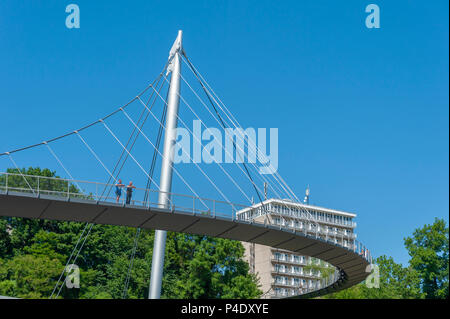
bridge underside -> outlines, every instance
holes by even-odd
[[[323,295],[350,287],[364,280],[368,275],[365,268],[370,264],[365,259],[349,249],[294,231],[273,226],[194,213],[140,206],[126,205],[72,198],[68,199],[60,197],[45,195],[36,196],[32,194],[8,192],[9,193],[0,193],[0,216],[6,216],[65,221],[87,222],[91,223],[135,227],[147,229],[156,229],[217,237],[255,243],[292,251],[307,256],[316,257],[329,263],[338,268],[342,275],[340,280],[333,285],[311,293],[292,297],[301,298]]]

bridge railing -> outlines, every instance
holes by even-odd
[[[0,192],[16,192],[32,194],[36,196],[45,195],[50,195],[65,198],[74,198],[114,203],[122,205],[126,204],[127,196],[127,185],[119,188],[121,194],[117,197],[116,190],[116,184],[111,184],[80,180],[74,180],[62,178],[10,173],[0,173]],[[236,219],[236,212],[246,207],[245,205],[207,198],[193,196],[184,194],[163,192],[158,190],[138,187],[132,188],[132,195],[128,204],[136,206],[163,208],[220,217]],[[158,202],[158,196],[167,196],[169,199],[169,207],[162,207]]]

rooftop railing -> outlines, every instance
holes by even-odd
[[[284,219],[291,220],[291,219],[302,220],[312,220],[317,223],[327,224],[331,225],[344,227],[351,228],[355,228],[358,224],[352,220],[348,221],[342,220],[337,220],[332,218],[320,216],[314,216],[312,213],[310,218],[306,218],[306,213],[301,211],[297,212],[293,212],[290,210],[280,210],[274,208],[270,205],[264,205],[264,208],[258,207],[251,210],[247,210],[241,214],[240,213],[238,218],[248,218],[244,216],[250,215],[250,218],[255,218],[264,215],[266,212],[274,216],[278,216]]]

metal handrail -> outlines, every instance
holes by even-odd
[[[99,187],[115,187],[117,184],[110,184],[99,182],[80,180],[74,180],[65,178],[51,177],[3,172],[0,172],[0,177],[5,175],[5,185],[0,185],[0,189],[29,193],[46,194],[61,195],[65,197],[82,197],[88,199],[92,199],[100,201],[107,201],[115,202],[116,197],[112,196],[101,195],[98,193]],[[172,198],[171,209],[177,208],[183,210],[200,213],[227,217],[231,211],[232,218],[235,218],[236,212],[240,209],[247,207],[246,205],[208,198],[171,192],[166,192],[148,188],[134,187],[133,192],[139,191],[144,192],[148,192],[152,194],[158,194],[162,193],[167,195]],[[43,180],[47,180],[64,183],[65,191],[59,191],[44,189]],[[14,187],[8,184],[8,180],[13,176],[20,179],[26,179],[28,188],[22,187]],[[158,203],[149,201],[145,202],[140,200],[132,199],[131,204],[138,205],[155,206],[160,207]],[[173,198],[177,198],[180,202],[183,198],[190,201],[190,205],[175,205]],[[222,206],[230,207],[227,212],[219,211],[215,208]],[[71,192],[71,186],[78,186],[79,192]],[[90,192],[82,191],[83,189],[96,188]],[[123,196],[119,203],[123,204],[126,200]],[[86,187],[79,186],[80,184]]]
[[[48,179],[69,182],[73,184],[92,184],[101,185],[109,187],[113,187],[117,184],[110,184],[101,182],[97,182],[82,180],[76,180],[64,178],[55,177],[51,177],[36,175],[18,174],[16,173],[0,172],[0,176],[2,175],[6,175],[22,177],[26,177],[37,178],[38,180],[43,179]],[[217,203],[220,203],[232,205],[239,206],[246,209],[249,205],[246,205],[219,200],[209,198],[201,197],[185,194],[170,192],[166,192],[158,190],[148,188],[144,188],[136,187],[135,190],[141,190],[159,193],[164,193],[184,197],[199,199],[209,201],[213,201]]]

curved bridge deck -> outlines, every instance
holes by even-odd
[[[370,262],[355,251],[310,235],[290,229],[272,225],[267,225],[241,220],[236,220],[233,215],[229,217],[213,216],[209,214],[157,208],[122,204],[67,197],[67,198],[50,195],[6,191],[0,191],[0,216],[7,216],[65,221],[87,222],[91,223],[134,227],[163,230],[210,236],[260,244],[291,251],[300,254],[318,258],[331,264],[339,270],[340,274],[339,279],[329,286],[309,293],[295,296],[290,298],[302,298],[321,295],[347,288],[364,280],[368,275],[366,269]]]

